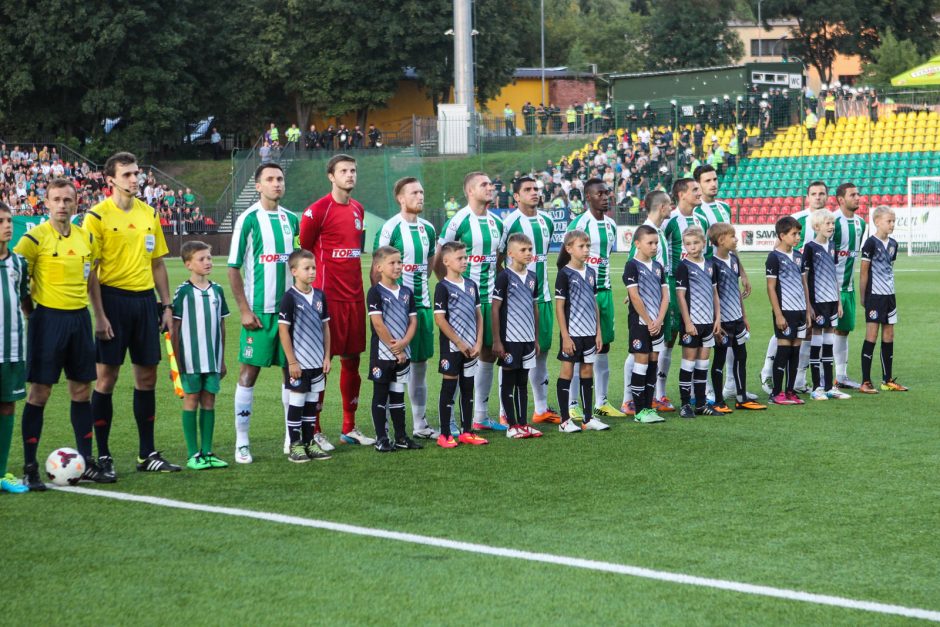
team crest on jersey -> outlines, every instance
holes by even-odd
[[[504,363],[508,364],[512,363],[513,358],[511,353],[507,353],[504,358]]]
[[[449,360],[445,359],[441,359],[440,364],[441,369],[445,370],[449,369]]]
[[[642,347],[642,341],[638,339],[634,339],[632,342],[632,345],[635,350],[640,350]]]
[[[787,326],[782,330],[782,334],[785,335],[790,335],[791,331],[789,326]]]
[[[731,267],[734,273],[738,274],[738,264],[736,263],[732,263]]]
[[[593,276],[589,277],[588,278],[588,283],[593,287],[595,282]]]
[[[405,294],[401,294],[400,298],[402,302],[407,303],[408,300],[408,296]]]
[[[657,278],[661,278],[661,276],[662,272],[660,268],[656,268],[655,271]]]
[[[713,269],[712,267],[708,267],[707,270],[708,275],[711,276],[713,273]]]
[[[889,255],[893,255],[895,251],[895,247],[893,246],[889,246],[887,249]]]
[[[682,344],[688,344],[690,343],[692,338],[690,334],[683,334],[681,340]]]
[[[418,226],[418,230],[420,233],[424,233],[425,232],[425,228],[423,224],[419,224]]]
[[[355,218],[355,229],[358,230],[362,230],[362,224],[360,219],[357,215]]]
[[[817,325],[817,326],[821,326],[824,324],[825,320],[824,316],[820,315],[817,315],[815,320]]]
[[[468,294],[469,292],[470,296],[475,296],[475,288],[473,287],[469,287],[468,290]]]
[[[372,369],[372,374],[373,378],[377,379],[381,377],[382,372],[380,368],[376,367]]]
[[[534,280],[530,280],[528,283],[529,290],[530,289],[534,289],[535,285],[535,284]]]
[[[292,377],[290,377],[289,380],[288,385],[291,387],[296,387],[300,382],[299,380]]]
[[[721,335],[719,338],[719,342],[723,345],[727,345],[729,343],[730,339],[728,335]]]
[[[875,320],[877,317],[877,311],[875,310],[871,310],[868,312],[868,316],[871,320]]]
[[[250,345],[253,344],[253,337],[249,336],[246,340],[246,343]]]
[[[315,304],[315,308],[318,312],[322,312],[322,303],[321,301],[317,301]]]

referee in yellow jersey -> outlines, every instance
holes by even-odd
[[[90,404],[91,382],[97,377],[94,363],[95,349],[88,306],[88,278],[97,257],[97,244],[90,234],[70,221],[77,207],[77,192],[69,179],[55,178],[48,183],[46,201],[49,220],[30,230],[20,239],[14,251],[26,261],[31,281],[31,295],[36,305],[29,317],[27,340],[27,380],[30,384],[27,400],[23,410],[22,431],[24,450],[24,482],[31,491],[44,491],[46,487],[40,475],[37,453],[44,417],[44,410],[54,385],[58,383],[61,372],[65,371],[71,399],[70,416],[78,450],[87,462],[82,480],[109,483],[114,481],[102,472],[92,458],[92,416]]]
[[[139,169],[135,155],[120,151],[109,158],[104,165],[105,180],[112,190],[111,197],[90,209],[82,225],[97,239],[100,249],[100,261],[89,282],[89,292],[96,320],[97,380],[91,403],[98,451],[97,465],[107,476],[116,477],[108,441],[113,417],[112,394],[122,365],[129,351],[134,368],[133,412],[137,424],[139,439],[137,470],[143,472],[177,472],[181,468],[164,459],[154,444],[155,390],[158,364],[161,358],[160,329],[172,325],[172,304],[164,258],[168,251],[157,211],[137,197]],[[154,294],[155,286],[160,298],[159,305]]]

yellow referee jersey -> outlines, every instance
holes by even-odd
[[[68,236],[62,236],[54,228],[48,220],[24,234],[13,250],[27,260],[33,300],[42,306],[63,310],[85,309],[89,304],[87,282],[92,266],[98,255],[98,246],[93,236],[85,229],[72,224]]]
[[[94,236],[100,247],[100,259],[97,273],[100,284],[129,291],[146,291],[154,288],[151,260],[164,256],[169,253],[156,209],[135,198],[132,210],[124,212],[109,198],[91,209],[86,215],[82,226]]]

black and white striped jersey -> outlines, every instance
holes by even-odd
[[[740,275],[741,267],[739,257],[733,252],[729,252],[728,258],[722,259],[716,254],[713,258],[713,265],[717,279],[720,307],[720,316],[722,324],[739,321],[744,317],[740,287]]]
[[[475,345],[477,336],[477,309],[481,306],[479,291],[475,282],[469,279],[463,279],[458,283],[445,278],[436,285],[434,296],[434,313],[444,313],[447,320],[459,337],[470,346]],[[440,336],[442,351],[444,346],[448,346],[448,352],[459,352],[458,347],[441,331]]]
[[[802,272],[807,275],[808,296],[812,303],[827,303],[838,302],[840,298],[833,247],[831,241],[828,246],[824,246],[815,241],[809,241],[804,246],[803,251]]]
[[[663,295],[662,287],[666,284],[664,266],[655,260],[644,262],[634,257],[625,264],[623,276],[623,281],[627,288],[637,287],[640,299],[643,303],[648,315],[652,318],[656,318],[661,306]],[[632,301],[629,301],[629,313],[638,314],[635,310]]]
[[[676,273],[676,284],[677,298],[685,298],[692,323],[697,325],[706,324],[715,324],[715,314],[714,291],[717,284],[717,279],[711,260],[705,259],[701,262],[695,262],[687,258],[681,260]]]
[[[370,288],[367,294],[367,308],[370,321],[375,316],[379,316],[393,339],[402,339],[406,333],[412,316],[416,316],[416,309],[413,292],[407,287],[398,285],[393,289],[379,283]],[[373,327],[371,339],[370,356],[372,361],[395,361],[396,357],[389,346],[382,342]],[[410,347],[406,347],[404,351],[406,357],[410,358]]]
[[[500,310],[500,341],[505,342],[534,342],[536,338],[534,311],[534,305],[537,301],[536,274],[528,270],[520,274],[509,268],[505,268],[496,279],[491,299],[503,301]]]
[[[323,324],[329,319],[324,292],[315,288],[308,294],[301,293],[296,287],[292,287],[284,293],[280,303],[278,324],[288,325],[294,354],[302,369],[317,369],[323,367],[325,355]]]
[[[559,272],[556,278],[555,289],[555,300],[564,300],[564,311],[570,337],[594,337],[597,333],[597,324],[595,295],[597,290],[596,275],[593,269],[586,266],[580,271],[565,265]]]
[[[868,283],[866,296],[871,295],[895,295],[895,285],[893,269],[893,264],[897,256],[898,245],[895,239],[889,237],[887,241],[883,241],[872,234],[863,245],[861,253],[862,259],[870,262],[870,275]]]
[[[806,311],[806,303],[801,271],[802,259],[801,253],[795,249],[788,254],[775,249],[769,253],[765,266],[766,278],[777,278],[776,293],[782,311]]]

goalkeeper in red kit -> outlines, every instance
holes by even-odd
[[[342,440],[348,444],[373,445],[375,440],[365,435],[355,425],[355,415],[359,402],[361,379],[359,374],[360,356],[366,345],[365,301],[361,267],[361,257],[364,228],[365,211],[360,203],[350,197],[355,186],[357,174],[355,159],[349,155],[337,154],[328,161],[327,175],[332,185],[332,191],[308,207],[302,215],[300,226],[300,245],[314,254],[317,269],[314,287],[323,291],[329,304],[331,316],[329,324],[331,341],[330,352],[341,359],[340,386],[343,405]]]

